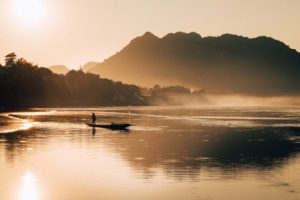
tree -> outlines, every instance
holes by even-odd
[[[17,57],[15,53],[13,52],[5,56],[5,66],[7,67],[11,67],[14,63],[15,65],[16,57]]]

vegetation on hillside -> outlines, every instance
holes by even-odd
[[[98,75],[89,73],[85,73],[81,70],[71,70],[65,75],[53,73],[49,68],[40,67],[22,58],[17,58],[16,53],[11,53],[5,56],[5,65],[0,67],[0,109],[14,108],[15,109],[21,108],[40,107],[95,106],[122,106],[133,105],[137,106],[148,105],[181,105],[180,101],[186,99],[197,98],[202,99],[201,92],[191,92],[190,89],[179,86],[161,87],[157,85],[152,88],[141,88],[135,85],[124,84],[121,82],[117,82],[107,79],[102,78]]]
[[[0,67],[0,107],[5,108],[43,107],[76,106],[109,106],[132,105],[146,105],[142,98],[139,87],[125,84],[106,79],[102,79],[97,75],[89,73],[85,73],[81,70],[76,71],[74,70],[69,71],[66,75],[59,75],[46,68],[40,67],[22,58],[18,59],[14,52],[5,56],[5,65]]]
[[[149,87],[153,86],[153,79],[158,84],[162,86],[177,85],[198,89],[205,88],[209,92],[237,94],[257,96],[287,96],[300,95],[300,53],[281,42],[272,38],[263,36],[255,38],[249,38],[235,35],[227,34],[217,37],[202,37],[196,33],[172,33],[160,38],[148,32],[142,36],[135,38],[119,52],[89,70],[93,73],[99,74],[103,77],[145,87]]]

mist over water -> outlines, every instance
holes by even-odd
[[[184,95],[169,95],[168,98],[170,102],[175,105],[188,106],[300,106],[300,97],[298,96],[260,96],[256,96],[233,94],[222,94],[206,93],[208,94],[202,93],[204,94],[200,96]]]
[[[203,107],[187,106],[175,107],[162,106],[160,107],[129,107],[73,108],[49,109],[49,112],[19,112],[3,114],[0,118],[0,124],[6,124],[6,131],[2,126],[0,138],[1,181],[0,188],[10,185],[8,190],[1,189],[0,199],[19,199],[25,191],[31,191],[30,195],[39,199],[166,199],[299,199],[300,175],[299,171],[300,163],[300,107],[267,107],[209,106]],[[91,121],[92,111],[97,115],[97,123],[106,124],[113,122],[121,122],[133,124],[128,131],[89,128],[84,124]],[[11,123],[15,128],[11,128]]]
[[[208,95],[207,99],[208,98],[212,104],[212,105],[223,106],[275,106],[299,106],[300,104],[300,97],[296,96],[283,96],[277,97],[275,96],[271,97],[265,96],[267,97],[259,96],[238,95]]]

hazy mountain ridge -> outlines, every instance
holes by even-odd
[[[51,66],[47,69],[49,69],[54,73],[61,74],[65,74],[69,72],[70,71],[66,66],[62,65],[54,65],[52,66]]]
[[[161,38],[157,37],[150,32],[146,32],[143,36],[138,37],[134,39],[125,47],[119,52],[93,68],[88,69],[90,72],[100,74],[101,77],[121,81],[127,83],[150,87],[157,83],[162,86],[171,85],[181,85],[192,88],[200,89],[204,88],[208,91],[256,95],[298,95],[300,92],[300,82],[298,78],[300,71],[300,54],[283,43],[272,38],[263,36],[251,39],[246,37],[228,34],[225,34],[219,37],[202,37],[196,33],[184,33],[180,32],[173,34],[171,33]]]
[[[82,68],[82,69],[84,72],[88,72],[90,68],[92,68],[99,64],[99,62],[89,62],[85,64]]]

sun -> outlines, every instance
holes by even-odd
[[[45,17],[46,13],[46,7],[42,0],[14,0],[14,11],[16,15],[17,18],[21,21],[26,24],[35,24],[42,21]]]

